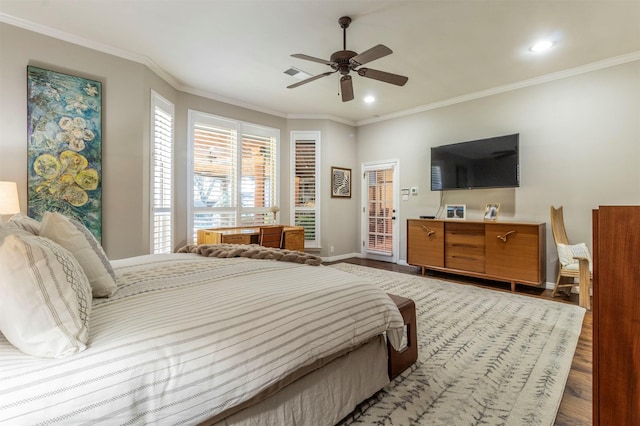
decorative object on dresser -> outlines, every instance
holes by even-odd
[[[601,206],[592,212],[593,261],[593,425],[640,425],[640,269],[638,265],[638,256],[640,252],[640,206]]]
[[[511,283],[511,290],[515,291],[516,283],[534,286],[541,286],[545,280],[546,248],[544,223],[501,222],[434,220],[424,219],[407,219],[407,262],[412,265],[421,267],[423,276],[426,269],[507,282]]]
[[[351,169],[344,168],[338,167],[331,167],[331,198],[351,198]]]
[[[576,286],[575,279],[578,279],[579,291],[579,302],[580,306],[590,309],[590,293],[592,278],[592,263],[590,254],[587,246],[583,243],[571,245],[567,236],[563,218],[563,206],[556,208],[552,206],[550,208],[551,226],[555,244],[557,249],[559,262],[558,273],[552,296],[556,296],[560,288],[568,289],[566,293],[570,293],[572,288]]]
[[[484,220],[496,221],[499,213],[500,205],[499,203],[486,204],[484,216]]]
[[[344,263],[328,267],[346,271],[378,286],[385,292],[411,299],[416,307],[417,340],[419,350],[417,362],[403,372],[386,388],[378,393],[340,424],[379,425],[553,425],[563,394],[580,334],[585,309],[578,306],[434,279],[413,274],[399,273]]]
[[[462,220],[466,218],[466,205],[445,205],[445,215],[447,219],[457,219]]]

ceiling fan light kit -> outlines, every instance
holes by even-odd
[[[340,26],[343,30],[343,50],[335,52],[331,55],[330,60],[326,60],[303,54],[293,54],[290,56],[300,59],[321,63],[330,66],[333,70],[306,79],[288,86],[286,88],[294,88],[332,74],[338,72],[343,76],[340,79],[340,86],[343,103],[354,99],[353,83],[350,74],[351,70],[355,72],[360,76],[392,84],[399,86],[403,86],[409,80],[405,76],[367,68],[358,68],[365,64],[393,53],[391,49],[381,44],[379,44],[360,54],[356,52],[346,49],[346,30],[352,21],[350,17],[344,16],[338,20]]]

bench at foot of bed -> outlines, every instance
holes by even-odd
[[[418,354],[416,320],[416,313],[415,304],[413,300],[392,294],[388,294],[397,306],[403,318],[406,329],[406,345],[397,352],[387,341],[388,355],[388,374],[391,381],[417,360]]]

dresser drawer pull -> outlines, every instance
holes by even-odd
[[[422,229],[427,233],[427,236],[430,236],[436,233],[436,232],[432,230],[424,225],[421,225]]]
[[[516,233],[516,231],[512,230],[513,231],[509,231],[503,235],[499,235],[496,237],[506,243],[508,239],[509,236]]]

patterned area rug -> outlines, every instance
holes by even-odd
[[[343,420],[340,424],[391,425],[553,425],[561,400],[580,332],[585,310],[577,306],[406,274],[342,263],[331,267],[369,279],[388,292],[413,299],[416,303],[419,358],[417,362]]]

